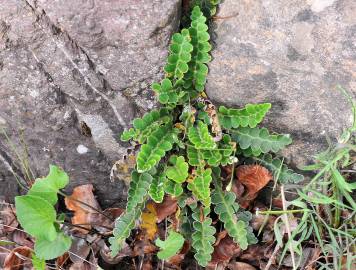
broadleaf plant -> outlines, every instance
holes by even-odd
[[[128,195],[126,212],[117,219],[113,235],[110,239],[112,255],[114,256],[121,250],[140,216],[147,200],[151,199],[156,203],[164,203],[164,196],[171,196],[179,202],[178,218],[183,226],[172,226],[167,241],[156,240],[156,244],[163,249],[157,254],[160,259],[166,259],[178,252],[178,245],[171,249],[170,240],[179,234],[179,244],[187,241],[191,243],[195,258],[200,266],[206,266],[211,259],[216,239],[216,228],[224,228],[234,241],[243,249],[257,241],[250,224],[251,214],[240,209],[235,194],[227,189],[227,184],[222,181],[220,166],[229,166],[233,168],[237,160],[236,154],[256,158],[255,161],[263,164],[274,173],[276,165],[282,168],[281,180],[288,182],[297,176],[289,177],[290,171],[275,159],[266,158],[265,154],[277,152],[292,142],[288,135],[270,134],[267,129],[258,127],[271,107],[269,103],[247,105],[243,108],[228,108],[221,106],[215,113],[210,110],[214,108],[206,97],[204,91],[208,69],[207,64],[211,58],[209,53],[211,49],[206,18],[198,5],[192,9],[190,26],[173,35],[167,63],[164,69],[166,73],[163,81],[151,85],[161,107],[145,114],[142,118],[138,118],[133,121],[133,127],[123,132],[121,139],[140,147],[137,157],[136,169],[133,173]],[[204,2],[214,5],[220,1],[208,0]],[[219,220],[216,225],[212,218],[217,216]],[[185,204],[186,199],[195,203]]]
[[[47,177],[37,179],[29,190],[27,195],[19,196],[15,197],[16,212],[18,221],[26,232],[35,238],[35,245],[34,250],[37,258],[44,260],[48,260],[56,258],[62,255],[69,250],[72,241],[70,237],[64,234],[64,232],[60,230],[60,225],[62,222],[58,216],[54,207],[58,200],[57,195],[61,194],[60,189],[62,189],[68,184],[69,180],[68,176],[63,170],[56,166],[50,166],[50,171]]]

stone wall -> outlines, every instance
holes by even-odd
[[[26,0],[0,0],[0,124],[9,135],[12,142],[20,149],[25,145],[20,142],[20,131],[24,129],[24,138],[28,147],[30,165],[36,177],[48,174],[48,164],[57,164],[69,173],[71,181],[69,189],[80,184],[93,183],[103,204],[109,205],[123,199],[124,186],[121,182],[111,183],[109,179],[110,170],[114,162],[124,155],[127,149],[119,140],[119,135],[134,117],[155,106],[150,88],[151,83],[163,77],[162,67],[166,61],[167,49],[171,35],[179,26],[181,0],[99,0]],[[0,195],[10,199],[20,191],[11,171],[21,174],[21,169],[4,136],[0,136]]]

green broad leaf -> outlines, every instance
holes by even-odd
[[[34,253],[32,256],[31,262],[32,260],[32,264],[35,270],[45,270],[46,268],[46,261],[43,259],[38,258]]]
[[[148,171],[157,164],[160,160],[166,153],[168,151],[172,149],[174,141],[174,137],[178,131],[168,124],[161,127],[152,133],[148,138],[146,144],[142,145],[140,151],[137,156],[137,171],[140,173]]]
[[[183,193],[183,189],[181,184],[177,183],[167,179],[167,181],[165,183],[164,188],[165,192],[173,196],[174,197],[178,197]]]
[[[177,183],[182,183],[187,179],[188,175],[188,171],[189,165],[185,161],[184,157],[180,156],[178,157],[174,155],[175,156],[171,156],[170,161],[170,163],[174,166],[171,166],[167,167],[166,172],[166,176]]]
[[[36,238],[35,247],[34,249],[37,257],[41,259],[48,260],[54,259],[62,255],[67,251],[70,249],[71,245],[72,242],[70,237],[66,236],[64,233],[60,232],[61,233],[58,233],[56,238],[52,241],[42,238]]]
[[[278,182],[283,183],[281,184],[292,183],[298,183],[304,180],[304,176],[300,174],[296,173],[292,170],[288,168],[286,164],[282,164],[282,160],[278,158],[272,158],[272,154],[266,154],[260,158],[256,157],[254,159],[268,169],[273,173],[275,177],[274,177],[276,180],[278,175]]]
[[[133,171],[131,175],[131,180],[128,195],[126,210],[128,212],[132,211],[138,206],[136,205],[142,204],[150,188],[151,183],[153,178],[150,174],[146,173],[139,174],[138,172],[134,171]]]
[[[38,238],[47,239],[45,240],[51,241],[55,240],[57,236],[56,228],[54,223],[56,220],[56,212],[53,206],[46,200],[40,197],[31,195],[26,195],[22,196],[15,196],[15,203],[17,218],[19,222],[26,232],[32,236]]]
[[[204,122],[200,121],[198,121],[196,127],[190,127],[188,133],[188,137],[189,141],[193,144],[196,149],[212,149],[216,148],[216,145],[213,138],[210,134],[208,128],[208,127]]]
[[[152,200],[156,202],[156,203],[160,203],[163,201],[164,197],[164,186],[167,179],[166,178],[163,174],[158,175],[154,176],[153,175],[153,179],[150,188],[149,192],[148,192]]]
[[[220,125],[224,128],[228,129],[242,127],[249,127],[253,128],[257,126],[263,119],[265,115],[271,107],[271,103],[264,103],[262,104],[248,104],[242,109],[231,109],[224,106],[220,106],[218,114],[219,120]]]
[[[121,135],[120,137],[121,141],[125,141],[123,142],[129,141],[129,140],[134,138],[136,134],[136,133],[135,129],[131,128],[129,130],[125,130]]]
[[[199,200],[206,206],[208,207],[210,204],[210,184],[212,180],[212,170],[209,168],[205,170],[198,170],[197,174],[198,174],[192,182],[187,185],[188,189],[192,191],[194,196]]]
[[[165,260],[177,254],[178,252],[182,247],[184,243],[184,237],[180,234],[176,232],[172,231],[170,231],[168,236],[166,240],[162,241],[163,240],[157,239],[155,243],[159,248],[160,246],[160,250],[157,254],[158,258],[162,260]]]
[[[242,150],[251,149],[253,155],[259,156],[262,153],[274,152],[275,153],[281,150],[286,146],[292,143],[292,140],[289,135],[270,135],[268,130],[265,128],[253,128],[243,127],[232,131],[232,140],[237,142]]]
[[[112,257],[116,256],[123,247],[126,239],[127,238],[129,237],[132,230],[135,226],[135,222],[139,217],[141,214],[144,204],[140,204],[142,205],[138,205],[133,211],[123,213],[121,216],[116,219],[115,223],[115,227],[113,233],[113,237],[110,237],[109,240],[111,252]]]
[[[48,201],[50,204],[55,205],[58,199],[57,194],[59,190],[64,188],[69,182],[69,178],[67,174],[63,170],[56,166],[52,165],[50,167],[50,171],[47,177],[43,178],[36,179],[35,183],[32,186],[28,193],[28,195],[38,196]]]

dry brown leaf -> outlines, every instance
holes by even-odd
[[[257,269],[249,264],[242,262],[232,262],[228,264],[228,269],[233,270],[255,270]]]
[[[149,240],[153,240],[154,239],[157,232],[157,223],[156,225],[157,219],[157,215],[155,207],[153,204],[154,203],[148,203],[146,207],[146,210],[142,213],[141,218],[141,223],[140,227],[145,231],[146,235]]]
[[[115,221],[124,211],[124,209],[120,208],[108,208],[103,211],[105,215],[98,213],[91,215],[91,223],[94,228],[99,232],[103,234],[111,234],[112,231],[115,225]],[[111,218],[109,220],[108,216],[109,217]]]
[[[65,202],[66,206],[69,210],[74,211],[74,215],[71,220],[73,225],[79,225],[87,229],[76,228],[72,229],[81,233],[86,234],[90,231],[92,222],[96,219],[98,213],[93,209],[77,201],[81,201],[87,204],[96,209],[100,210],[100,206],[94,196],[93,191],[93,184],[88,184],[86,185],[82,185],[77,187],[73,189],[73,192],[71,196],[65,198]]]
[[[0,235],[4,235],[5,233],[9,233],[14,231],[18,227],[18,223],[14,206],[3,201],[0,201],[0,210],[1,208],[0,215]]]
[[[110,248],[105,244],[100,250],[100,254],[102,259],[107,263],[113,265],[114,265],[118,263],[124,259],[126,257],[131,257],[133,256],[133,252],[130,246],[125,242],[124,243],[123,247],[120,251],[116,256],[112,257]]]
[[[131,180],[131,174],[134,169],[136,165],[136,156],[133,154],[128,154],[126,157],[126,155],[121,159],[117,161],[116,161],[111,170],[110,177],[111,181],[120,180],[124,182],[127,188],[128,187],[129,187]]]
[[[258,193],[262,188],[266,186],[268,182],[272,179],[272,174],[265,168],[259,165],[242,165],[237,168],[236,173],[239,182],[243,184],[247,188],[246,194],[242,200],[240,200],[240,205],[244,208],[248,207],[250,202],[256,198]]]
[[[10,253],[9,253],[5,259],[4,264],[4,270],[18,270],[23,269],[24,265],[28,266],[32,265],[31,261],[32,251],[33,250],[28,247],[22,246],[14,248]]]
[[[154,203],[154,205],[157,215],[157,223],[159,223],[164,220],[164,219],[177,211],[177,206],[178,208],[177,201],[177,200],[172,198],[171,196],[166,196],[163,202],[158,204],[159,203]]]
[[[72,262],[75,263],[84,263],[84,262],[89,254],[91,249],[89,245],[85,239],[76,237],[72,237],[72,244],[70,248],[70,251],[69,256]]]
[[[65,269],[64,265],[65,266],[69,261],[70,263],[70,260],[68,252],[65,253],[56,259],[56,266],[60,269]]]
[[[224,231],[220,233],[222,235],[217,237],[218,241],[217,245],[215,245],[213,254],[212,255],[212,259],[209,265],[216,265],[220,263],[228,263],[231,259],[231,258],[240,254],[241,250],[239,246],[234,242],[232,238],[225,233],[224,232]]]
[[[217,113],[216,109],[214,105],[210,103],[210,104],[207,105],[207,107],[206,111],[211,120],[212,131],[215,135],[214,141],[220,141],[222,138],[222,131],[217,114]]]

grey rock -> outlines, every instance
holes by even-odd
[[[44,0],[36,1],[0,0],[0,127],[4,129],[18,150],[28,148],[28,161],[35,177],[47,175],[49,164],[57,164],[67,171],[71,179],[67,192],[79,184],[93,183],[102,204],[107,206],[125,200],[125,185],[119,181],[112,184],[109,179],[111,166],[126,153],[127,146],[119,141],[119,135],[131,120],[156,105],[150,90],[151,83],[163,77],[163,67],[167,53],[167,49],[171,35],[178,28],[180,13],[180,0],[146,0],[98,1]],[[22,170],[23,166],[10,146],[4,135],[0,135],[0,196],[5,196],[10,199],[19,192],[13,172],[21,178],[26,178],[26,173]],[[24,143],[19,136],[23,129]]]
[[[208,76],[207,93],[212,100],[220,104],[241,107],[248,103],[272,102],[272,109],[262,124],[272,131],[291,134],[295,142],[282,153],[295,165],[301,166],[312,160],[312,156],[327,146],[326,141],[327,136],[335,141],[346,127],[351,124],[351,108],[341,91],[337,90],[337,84],[356,94],[355,73],[355,60],[356,56],[355,43],[356,29],[355,2],[351,0],[337,1],[333,0],[327,1],[318,0],[308,1],[273,0],[243,1],[225,0],[220,6],[217,16],[223,19],[214,20],[212,34],[214,42],[213,60],[209,66],[211,71]]]

